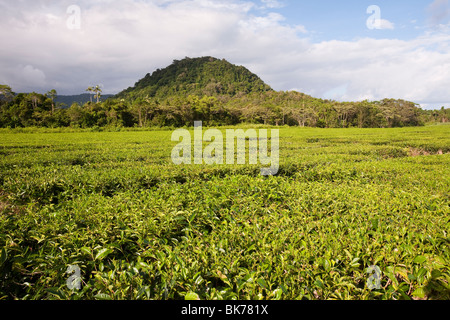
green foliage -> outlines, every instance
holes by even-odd
[[[165,99],[171,96],[185,96],[189,95],[206,96],[224,95],[233,96],[239,93],[262,92],[272,90],[260,78],[242,66],[235,66],[225,60],[221,60],[211,57],[203,57],[201,58],[186,58],[182,60],[175,60],[171,65],[166,68],[156,70],[152,75],[148,74],[142,79],[136,83],[134,87],[125,90],[117,95],[118,98],[133,99],[137,97],[149,97],[159,99]]]
[[[202,121],[209,126],[233,125],[247,123],[282,126],[286,125],[293,126],[327,128],[385,128],[415,126],[438,122],[444,123],[450,121],[449,109],[424,111],[411,101],[384,99],[380,101],[341,102],[319,99],[294,91],[286,92],[273,90],[258,77],[242,66],[236,66],[224,60],[220,60],[210,57],[186,58],[180,61],[176,60],[166,68],[156,70],[152,75],[148,74],[131,87],[104,102],[100,101],[102,89],[98,86],[86,88],[90,96],[90,101],[82,105],[75,103],[67,109],[61,108],[61,104],[56,103],[57,95],[54,89],[44,95],[36,93],[14,95],[8,86],[0,84],[0,127],[64,127],[68,126],[85,128],[100,127],[177,127],[192,126],[195,121]]]
[[[365,128],[417,126],[432,122],[446,122],[450,120],[448,109],[429,111],[421,110],[415,103],[403,100],[385,99],[381,101],[341,102],[319,99],[297,92],[275,92],[258,77],[242,66],[236,66],[226,61],[210,57],[177,59],[167,68],[156,70],[152,75],[148,74],[131,87],[104,102],[100,102],[101,90],[99,86],[89,87],[90,101],[82,105],[75,104],[66,110],[55,105],[56,91],[52,90],[45,95],[35,93],[14,95],[9,86],[0,85],[0,127],[25,127],[29,126],[50,127],[62,127],[67,126],[87,128],[96,127],[160,127],[171,126],[180,127],[193,125],[194,120],[202,120],[208,125],[234,125],[244,123],[271,125],[283,125],[328,128],[354,127]]]
[[[81,105],[76,103],[66,109],[60,108],[56,102],[56,91],[52,90],[45,95],[35,93],[14,95],[9,86],[0,85],[0,127],[72,127],[77,128],[172,127],[192,126],[195,121],[203,121],[206,126],[222,126],[242,124],[255,124],[328,128],[387,128],[425,125],[425,123],[446,122],[450,121],[449,109],[425,111],[412,102],[402,100],[386,99],[379,101],[341,102],[319,99],[294,91],[286,92],[273,90],[257,76],[244,67],[211,57],[177,59],[169,66],[147,75],[133,86],[101,103],[100,99],[102,90],[99,86],[88,87],[89,101]]]
[[[1,130],[0,150],[0,299],[260,299],[450,299],[449,217],[450,132],[446,126],[430,126],[421,128],[379,129],[335,129],[281,128],[280,133],[280,171],[276,177],[260,177],[258,166],[244,165],[202,166],[176,166],[171,163],[171,131],[90,132],[86,129],[72,132]],[[369,267],[374,265],[381,269],[380,289],[370,290],[367,285]],[[81,276],[81,289],[70,289],[67,285],[69,266],[78,266]],[[426,156],[411,152],[420,148]]]

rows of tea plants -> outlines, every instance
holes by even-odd
[[[450,206],[450,126],[430,126],[418,128],[381,129],[330,129],[280,128],[280,168],[276,176],[262,177],[259,165],[174,165],[171,161],[171,131],[101,132],[59,132],[2,130],[0,134],[0,299],[186,299],[310,299],[450,299]],[[82,278],[78,286],[67,285],[75,266]],[[376,267],[380,271],[376,288],[370,285],[377,274],[372,272]]]

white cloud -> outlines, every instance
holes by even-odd
[[[379,29],[383,30],[387,29],[391,30],[395,29],[395,24],[391,22],[388,20],[384,19],[380,19],[380,22]]]
[[[41,70],[30,65],[14,65],[7,69],[1,71],[0,82],[4,84],[9,84],[11,81],[16,83],[20,83],[22,90],[27,92],[32,91],[38,91],[46,89],[46,77],[45,73]]]
[[[450,0],[434,0],[428,7],[428,20],[430,25],[433,26],[444,24],[448,24],[450,17]]]
[[[5,13],[0,25],[1,30],[9,30],[0,34],[0,43],[7,44],[0,49],[0,82],[9,84],[17,92],[38,88],[45,92],[55,87],[60,94],[81,93],[90,85],[104,83],[104,93],[115,93],[132,85],[147,73],[166,66],[176,59],[209,55],[227,59],[232,63],[244,65],[257,74],[277,91],[294,88],[316,97],[329,97],[339,100],[381,99],[386,97],[401,98],[429,104],[450,100],[448,89],[450,85],[450,34],[445,26],[410,41],[364,38],[351,41],[326,41],[315,43],[309,41],[307,27],[288,25],[282,14],[255,10],[261,3],[247,1],[179,0],[138,1],[130,0],[77,1],[81,11],[80,30],[68,30],[66,23],[69,16],[66,11],[73,1],[54,2],[49,0],[23,1],[7,5],[0,0],[0,7]],[[386,20],[381,26],[393,29],[393,24]],[[265,2],[267,8],[279,2]]]
[[[264,5],[266,7],[271,9],[284,7],[284,4],[281,2],[277,0],[261,0],[261,1]]]
[[[391,98],[402,98],[414,101],[433,101],[437,99],[448,99],[448,94],[446,89],[450,84],[450,53],[441,53],[427,49],[432,40],[429,38],[412,41],[388,40],[378,40],[366,38],[351,42],[330,41],[312,45],[308,55],[303,57],[308,64],[303,67],[308,71],[305,78],[313,84],[309,89],[317,95],[322,95],[326,92],[342,85],[347,85],[346,91],[340,96],[334,96],[339,100],[353,100]],[[450,41],[450,35],[446,35],[447,41]],[[436,36],[435,41],[440,41],[441,38]],[[309,88],[304,84],[298,86]]]
[[[19,66],[18,70],[21,77],[27,85],[31,86],[35,86],[40,88],[45,84],[45,80],[46,76],[45,76],[44,72],[30,65],[24,66],[26,67]]]

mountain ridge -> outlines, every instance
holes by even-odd
[[[84,94],[72,95],[58,95],[55,97],[55,101],[57,104],[61,104],[66,105],[63,107],[69,107],[74,103],[78,103],[79,105],[83,105],[88,102],[93,101],[95,101],[94,96],[88,93],[82,93]],[[114,94],[105,94],[100,97],[100,101],[104,101],[110,98],[114,98]]]

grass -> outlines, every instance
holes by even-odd
[[[245,165],[199,166],[176,166],[171,163],[171,150],[176,143],[170,141],[172,130],[106,132],[38,130],[2,130],[0,145],[0,299],[182,299],[194,296],[203,299],[249,300],[270,299],[450,299],[449,209],[450,191],[450,131],[448,126],[428,126],[417,128],[385,129],[313,129],[284,127],[280,129],[280,169],[277,177],[260,177],[259,166]],[[81,290],[69,289],[67,282],[70,265],[80,267]],[[370,266],[378,266],[382,272],[378,289],[369,289]]]

